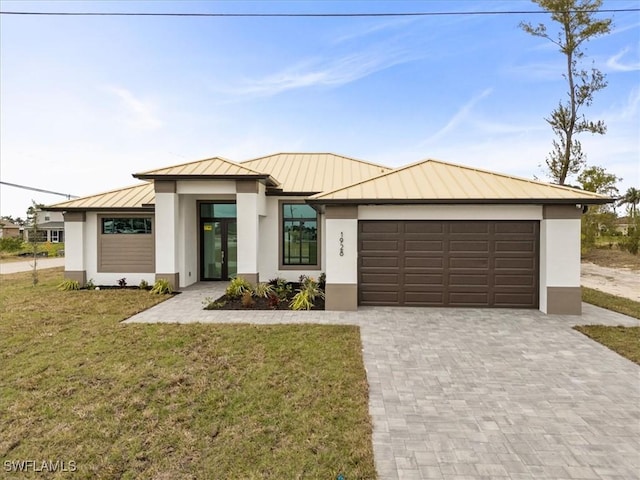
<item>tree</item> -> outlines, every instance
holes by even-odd
[[[32,204],[27,211],[27,220],[30,226],[29,242],[32,246],[33,256],[32,283],[35,287],[39,281],[38,276],[37,264],[38,244],[38,215],[43,207],[43,204],[38,204],[32,200]]]
[[[592,166],[584,169],[578,177],[578,181],[581,185],[581,189],[588,191],[612,197],[618,196],[619,192],[615,184],[623,179],[613,174],[607,172],[603,167],[597,166]]]
[[[605,75],[596,68],[591,68],[590,72],[580,67],[579,62],[584,56],[581,46],[584,42],[608,33],[611,27],[611,19],[597,19],[593,17],[600,7],[603,0],[531,0],[552,15],[551,19],[559,24],[559,31],[554,34],[548,31],[547,26],[541,23],[535,26],[527,22],[521,22],[520,27],[526,32],[534,36],[544,38],[555,44],[566,57],[566,70],[563,75],[568,85],[568,99],[561,101],[546,120],[550,125],[557,138],[552,141],[553,147],[546,160],[551,178],[559,184],[564,185],[568,176],[579,172],[586,160],[581,144],[575,137],[580,133],[605,134],[606,127],[603,121],[588,121],[580,109],[591,105],[594,93],[606,87]]]
[[[638,206],[640,203],[640,190],[633,187],[630,187],[627,191],[618,201],[618,205],[628,205],[629,216],[633,219],[637,218]]]

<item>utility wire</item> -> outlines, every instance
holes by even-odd
[[[52,191],[16,184],[11,183],[3,181],[0,181],[0,184],[6,185],[10,186],[24,189],[34,191],[51,194],[63,196],[68,199],[75,198],[80,198],[74,195]]]
[[[16,11],[0,11],[0,15],[50,16],[136,16],[159,17],[415,17],[438,16],[495,15],[511,15],[548,14],[549,12],[542,10],[535,11],[525,10],[510,10],[508,11],[465,11],[459,12],[451,11],[429,12],[393,12],[371,13],[163,13],[127,12],[38,12]],[[614,9],[602,9],[590,11],[596,13],[640,12],[640,8],[618,8]],[[584,12],[584,10],[569,10],[568,13],[575,13]]]

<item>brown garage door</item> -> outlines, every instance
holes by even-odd
[[[538,253],[539,223],[534,221],[359,221],[359,304],[366,305],[452,306],[538,308]]]

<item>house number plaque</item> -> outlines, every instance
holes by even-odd
[[[340,256],[344,256],[344,243],[343,232],[340,233],[339,243],[340,245],[339,250],[339,254]]]

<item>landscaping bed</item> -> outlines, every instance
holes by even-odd
[[[202,302],[205,310],[325,310],[324,287],[324,274],[318,282],[313,278],[302,275],[299,282],[289,282],[281,278],[276,278],[266,282],[253,285],[241,277],[234,278],[228,286],[224,295],[216,299],[208,297]]]

